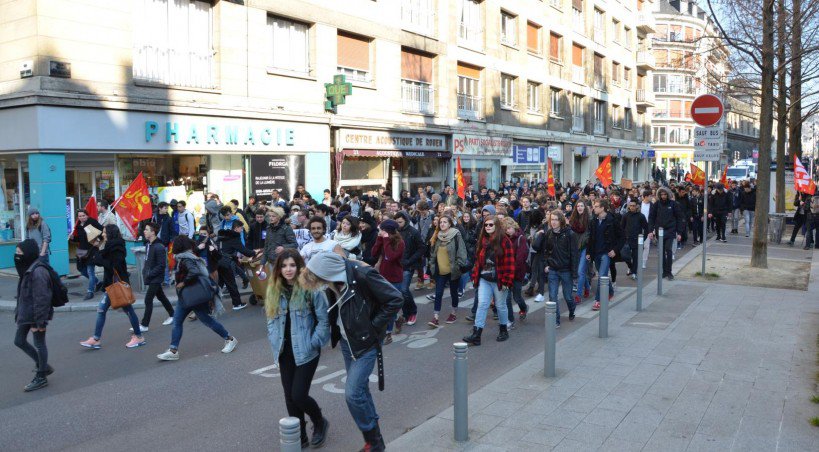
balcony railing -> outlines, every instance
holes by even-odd
[[[656,63],[655,58],[652,52],[647,50],[639,50],[637,53],[637,65],[645,67],[655,67]]]
[[[594,123],[593,128],[594,134],[603,134],[605,131],[604,121],[602,120],[594,120]]]
[[[593,33],[593,41],[599,44],[605,44],[605,36],[604,29],[600,28],[594,28]]]
[[[431,85],[424,83],[407,80],[402,80],[402,107],[404,111],[415,113],[430,114],[434,114],[434,91]]]
[[[636,92],[636,101],[639,103],[652,103],[654,99],[652,93],[642,88],[638,88]]]
[[[370,83],[372,81],[370,73],[368,71],[340,66],[337,66],[338,73],[346,75],[346,80],[366,83]]]
[[[404,1],[401,8],[402,28],[412,31],[428,35],[433,33],[435,20],[435,12],[424,7],[413,6]]]
[[[649,11],[638,12],[637,21],[637,27],[643,31],[650,33],[656,32],[656,25],[655,20],[653,14]]]
[[[687,112],[675,111],[671,111],[664,109],[655,109],[652,113],[652,118],[679,119],[689,119],[691,115]]]
[[[482,98],[480,97],[462,93],[458,93],[457,98],[458,106],[457,104],[458,112],[457,110],[458,117],[466,119],[482,119]]]
[[[213,52],[183,51],[147,45],[143,45],[135,48],[133,75],[135,79],[156,83],[178,86],[209,89],[215,88],[215,84]]]
[[[458,36],[460,44],[465,44],[471,47],[479,48],[483,49],[483,30],[479,28],[471,27],[464,23],[459,23],[459,32]]]
[[[579,132],[583,132],[585,128],[584,127],[584,120],[583,116],[573,116],[572,119],[572,131]]]
[[[572,68],[572,82],[579,84],[585,84],[585,72],[583,66],[579,66],[573,65]]]

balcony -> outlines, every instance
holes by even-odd
[[[605,45],[605,36],[604,29],[595,27],[593,31],[593,38],[594,42],[599,43],[597,44]]]
[[[464,119],[477,120],[482,119],[482,98],[480,97],[462,93],[457,93],[457,113],[458,117]]]
[[[429,84],[407,80],[402,80],[402,108],[404,112],[427,114],[434,114],[434,90]]]
[[[584,124],[584,120],[583,116],[573,116],[572,119],[572,131],[575,132],[583,132],[585,131]]]
[[[346,80],[352,82],[371,83],[372,81],[370,73],[367,71],[359,69],[345,67],[343,66],[337,66],[337,73],[346,75]]]
[[[649,11],[642,11],[638,13],[637,20],[637,26],[638,30],[647,33],[656,33],[656,25],[655,20],[653,14]]]
[[[640,88],[638,88],[636,94],[636,103],[638,107],[652,107],[655,105],[654,100],[653,92]]]
[[[434,34],[435,13],[427,8],[412,4],[412,2],[404,2],[401,9],[402,27],[403,29],[420,34],[430,36]]]
[[[585,72],[583,66],[578,66],[572,65],[572,82],[579,84],[585,84]]]
[[[596,135],[601,135],[605,133],[605,129],[604,122],[603,120],[594,120],[593,129],[593,133]]]
[[[648,50],[639,50],[637,53],[637,68],[645,70],[654,70],[656,67],[656,63],[655,58],[652,52]]]
[[[459,25],[458,44],[471,48],[481,50],[483,49],[483,30],[476,27],[471,27],[464,23],[460,23]]]
[[[652,111],[652,117],[656,119],[683,119],[690,120],[690,115],[688,112],[678,111],[672,111],[665,109],[656,109]]]

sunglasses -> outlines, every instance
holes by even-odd
[[[487,223],[486,222],[485,227],[493,227],[495,226],[494,223]]]

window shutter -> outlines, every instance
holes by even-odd
[[[539,33],[540,27],[532,23],[527,23],[527,46],[528,50],[534,53],[539,53],[540,51]]]
[[[685,101],[685,107],[684,113],[683,111],[685,117],[690,117],[692,101]]]
[[[594,56],[594,65],[593,69],[595,75],[602,75],[603,69],[603,58],[602,56],[595,53]]]
[[[573,65],[578,66],[583,66],[583,48],[577,44],[573,44],[572,49],[572,61]]]
[[[401,55],[401,75],[403,79],[418,81],[432,84],[433,62],[433,57],[409,50],[402,50]]]
[[[582,0],[572,0],[572,7],[577,10],[580,11],[584,10],[583,9]]]
[[[475,79],[480,79],[481,69],[473,66],[467,65],[462,63],[458,63],[457,68],[457,72],[459,76],[463,76]]]
[[[369,53],[369,40],[364,38],[342,33],[338,33],[337,37],[338,65],[349,68],[369,71],[370,56]]]
[[[671,100],[670,103],[670,108],[672,115],[672,117],[681,117],[682,109],[682,101],[678,100]]]
[[[555,60],[559,60],[560,54],[559,47],[560,37],[554,34],[550,34],[550,52],[549,54],[551,58]]]

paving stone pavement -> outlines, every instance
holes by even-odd
[[[665,296],[644,293],[644,312],[635,313],[633,300],[621,303],[610,312],[609,339],[598,339],[596,319],[557,343],[557,378],[544,378],[542,353],[469,396],[469,442],[458,443],[453,440],[453,408],[447,409],[387,445],[390,451],[438,450],[499,451],[515,450],[687,451],[819,451],[819,428],[811,426],[807,420],[819,414],[819,407],[809,401],[814,392],[819,321],[819,253],[814,253],[809,291],[798,291],[680,281],[664,282]],[[690,302],[685,310],[674,308]]]

